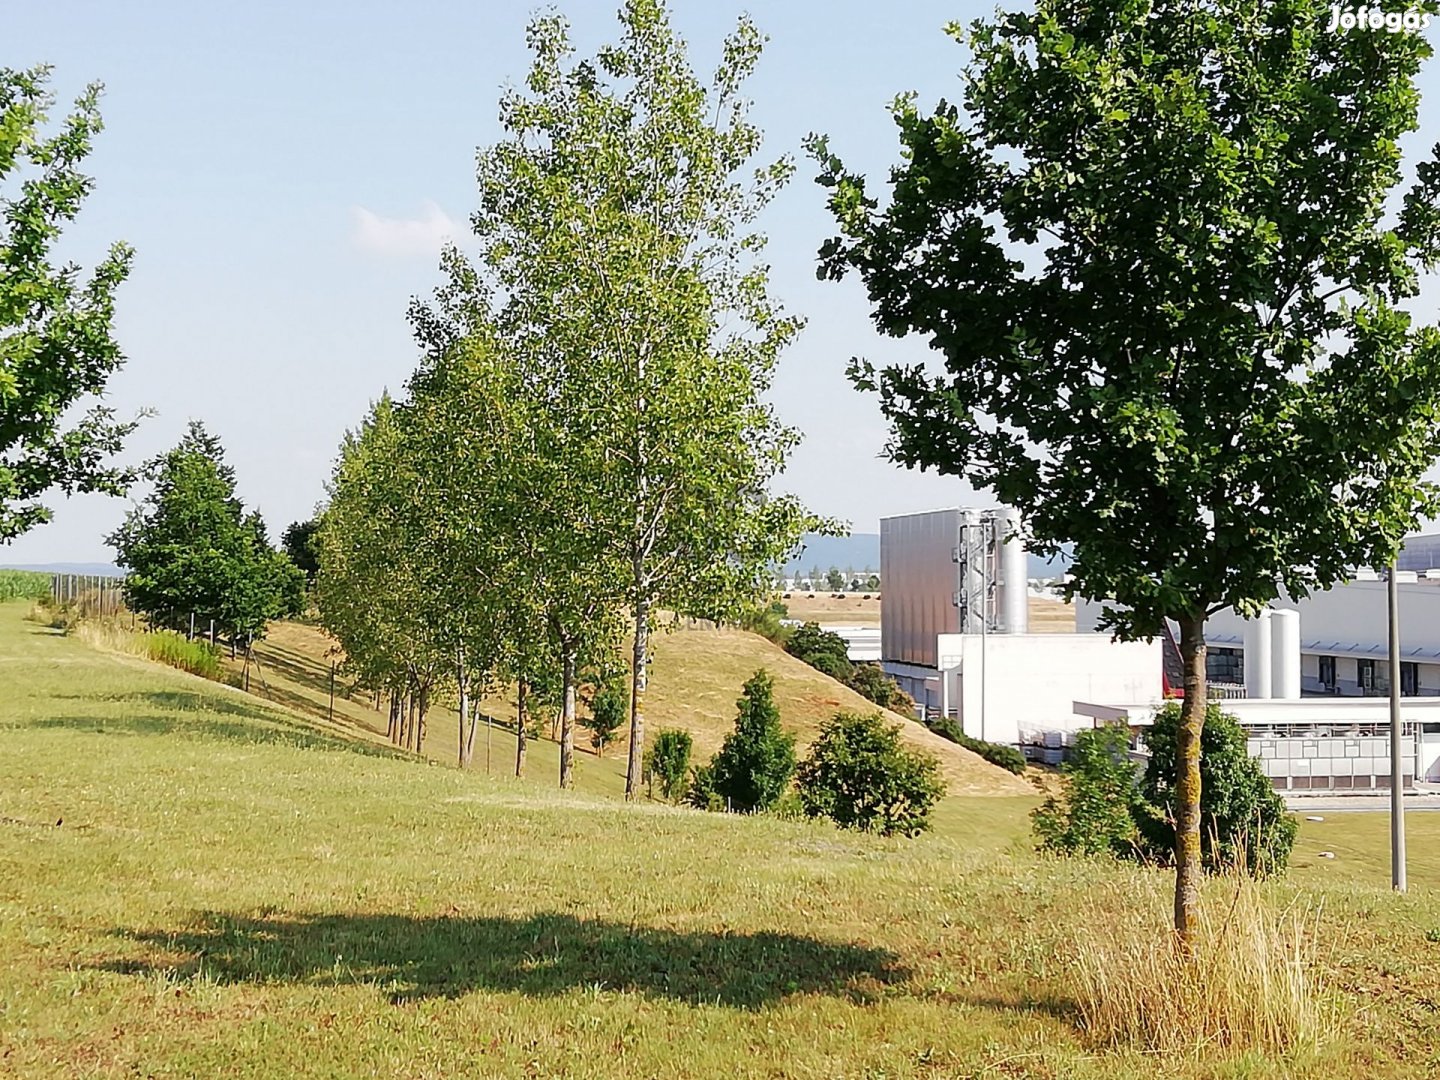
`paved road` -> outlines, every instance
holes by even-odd
[[[1388,812],[1390,808],[1389,795],[1337,796],[1307,796],[1289,795],[1286,799],[1287,808],[1300,815],[1351,812]],[[1404,811],[1440,811],[1440,793],[1408,794],[1404,800]]]

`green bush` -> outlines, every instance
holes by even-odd
[[[731,810],[742,812],[762,811],[771,807],[784,792],[795,770],[795,738],[781,729],[779,711],[773,700],[773,679],[762,668],[747,682],[737,705],[736,725],[711,763],[713,790]]]
[[[675,730],[661,730],[645,753],[643,775],[653,797],[657,784],[663,800],[673,802],[684,793],[693,746],[692,736],[687,732]]]
[[[931,731],[958,744],[989,762],[1016,775],[1023,775],[1028,765],[1024,756],[1016,747],[976,739],[965,734],[956,720],[948,717],[942,717],[927,721],[927,725]]]
[[[774,643],[784,647],[794,632],[792,627],[784,625],[783,621],[788,617],[788,607],[780,601],[773,601],[764,606],[756,605],[746,610],[741,616],[739,624],[742,629],[761,635]]]
[[[1159,865],[1174,864],[1175,749],[1181,705],[1172,701],[1158,711],[1146,736],[1152,757],[1139,779],[1128,759],[1128,730],[1121,728],[1104,728],[1081,734],[1066,769],[1062,796],[1048,800],[1032,817],[1039,847],[1064,853],[1087,854],[1108,853]],[[1247,749],[1245,735],[1235,720],[1214,703],[1209,703],[1202,737],[1200,830],[1204,868],[1213,873],[1241,868],[1256,876],[1285,869],[1298,826]]]
[[[725,799],[714,789],[714,760],[709,764],[692,768],[689,785],[684,800],[687,805],[706,811],[723,811],[725,807]]]
[[[854,663],[848,685],[870,701],[884,709],[900,712],[913,708],[913,701],[900,688],[897,682],[883,671],[879,664],[871,662]]]
[[[934,758],[905,749],[900,740],[900,727],[887,724],[879,713],[864,715],[841,712],[823,725],[821,734],[798,773],[798,789],[802,804],[809,817],[827,817],[839,826],[890,835],[915,836],[929,828],[930,812],[945,790]]]
[[[1208,704],[1201,742],[1201,832],[1202,856],[1206,869],[1216,873],[1240,866],[1257,875],[1285,870],[1299,827],[1247,748],[1245,734],[1234,718],[1213,702]],[[1173,700],[1158,711],[1146,736],[1151,757],[1139,787],[1136,823],[1139,832],[1138,849],[1143,858],[1162,865],[1173,864],[1174,841],[1173,812],[1176,778],[1176,748],[1181,706]]]
[[[822,628],[816,623],[808,622],[792,633],[785,646],[787,652],[819,671],[847,684],[852,674],[852,665],[848,658],[848,647],[844,637]]]
[[[1129,755],[1129,731],[1127,727],[1107,726],[1080,732],[1070,758],[1063,767],[1062,795],[1050,797],[1030,815],[1040,849],[1061,854],[1130,856],[1135,853],[1138,833],[1132,811],[1136,790],[1136,767]]]
[[[598,688],[592,700],[590,716],[581,716],[577,723],[589,731],[591,743],[598,756],[603,756],[605,748],[614,742],[627,719],[628,709],[628,695],[624,689],[611,685]]]

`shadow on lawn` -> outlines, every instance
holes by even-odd
[[[118,704],[123,707],[112,714],[42,717],[29,721],[25,726],[40,728],[60,728],[101,733],[183,735],[249,744],[282,744],[311,749],[338,750],[374,756],[398,756],[388,747],[325,733],[259,703],[253,704],[221,696],[182,691],[141,691],[137,692],[56,696],[63,700]]]
[[[823,993],[870,1001],[883,986],[909,977],[886,950],[776,933],[688,933],[580,919],[561,913],[540,913],[521,918],[310,915],[251,919],[208,913],[199,929],[170,932],[119,932],[120,936],[165,950],[171,960],[114,961],[100,969],[145,977],[164,972],[227,983],[368,984],[388,990],[394,1003],[437,997],[454,998],[476,990],[547,996],[590,987],[752,1010],[792,993]]]

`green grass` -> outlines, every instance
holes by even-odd
[[[1440,961],[1427,933],[1440,927],[1440,816],[1411,816],[1411,896],[1388,893],[1383,815],[1332,816],[1303,826],[1293,874],[1273,887],[1276,900],[1318,909],[1322,966],[1338,1011],[1333,1038],[1305,1059],[1162,1057],[1092,1046],[1078,1030],[1069,974],[1075,920],[1164,920],[1163,891],[1146,872],[1040,858],[1028,849],[1025,798],[945,799],[933,834],[915,842],[878,840],[816,825],[640,806],[421,763],[250,697],[139,659],[102,653],[23,619],[19,604],[0,607],[0,1076],[455,1077],[463,1076],[870,1077],[1428,1076],[1440,1069]]]
[[[50,574],[42,572],[0,569],[0,602],[15,600],[40,600],[50,596],[52,579]]]

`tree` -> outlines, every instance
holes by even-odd
[[[885,209],[819,138],[811,141],[841,234],[821,249],[821,274],[860,273],[883,332],[925,335],[944,367],[853,365],[850,369],[893,424],[892,454],[899,462],[962,477],[1022,510],[1033,549],[1050,555],[1073,543],[1066,593],[1108,602],[1107,624],[1121,639],[1153,638],[1169,618],[1179,625],[1186,700],[1178,740],[1175,926],[1190,942],[1201,864],[1201,746],[1206,704],[1204,628],[1209,614],[1232,607],[1248,615],[1284,590],[1294,597],[1335,584],[1355,565],[1387,566],[1401,538],[1435,506],[1435,487],[1422,479],[1440,449],[1440,337],[1402,310],[1440,249],[1440,170],[1433,157],[1418,164],[1416,185],[1400,201],[1387,198],[1401,178],[1399,147],[1416,125],[1416,73],[1431,47],[1420,34],[1321,33],[1329,8],[1315,0],[1259,8],[1234,1],[1099,9],[1041,0],[1036,8],[950,32],[971,47],[962,108],[944,102],[928,116],[908,97],[894,106],[903,152]]]
[[[658,782],[662,799],[671,803],[685,793],[693,745],[692,736],[687,732],[668,729],[660,732],[647,752],[645,775],[653,798],[654,788]]]
[[[879,712],[866,715],[841,712],[823,724],[819,738],[798,770],[797,785],[804,812],[811,817],[826,817],[844,828],[912,837],[928,829],[931,810],[946,791],[935,758],[911,751],[901,744],[899,727],[887,724]]]
[[[1063,766],[1062,794],[1051,796],[1031,814],[1039,849],[1069,855],[1109,855],[1124,857],[1135,855],[1138,838],[1134,814],[1137,769],[1130,757],[1130,732],[1125,726],[1110,725],[1079,732],[1069,759]]]
[[[316,517],[308,520],[292,522],[281,534],[282,547],[293,563],[304,573],[307,583],[313,585],[319,569],[319,556],[315,540],[320,520]]]
[[[807,622],[792,633],[785,645],[786,651],[796,658],[839,681],[848,683],[852,674],[852,667],[848,658],[848,646],[844,638],[834,632],[822,629],[817,623]]]
[[[864,588],[872,592],[878,590],[881,586],[879,577],[873,574],[868,577],[865,583]]]
[[[148,464],[156,487],[107,540],[116,550],[118,564],[130,570],[124,585],[127,604],[155,626],[183,631],[212,622],[234,644],[261,636],[270,620],[296,614],[301,603],[303,575],[284,555],[269,546],[259,513],[246,514],[235,492],[235,474],[225,462],[220,442],[198,422],[192,422],[178,446]]]
[[[1200,821],[1203,863],[1207,870],[1221,872],[1240,866],[1257,875],[1285,869],[1299,827],[1248,748],[1246,736],[1234,717],[1222,711],[1219,703],[1209,703],[1202,736]],[[1151,756],[1138,787],[1135,817],[1139,834],[1135,845],[1142,858],[1165,865],[1173,861],[1178,739],[1181,720],[1181,707],[1172,701],[1159,710],[1145,734]]]
[[[773,700],[773,678],[763,669],[756,672],[745,685],[737,706],[738,713],[734,730],[727,736],[720,751],[711,763],[710,786],[736,812],[755,812],[769,809],[783,794],[795,770],[795,737],[781,729],[779,711]]]
[[[826,583],[831,592],[839,592],[844,590],[845,586],[845,577],[839,569],[833,567],[826,573]]]
[[[613,686],[602,686],[596,693],[592,701],[590,716],[580,719],[580,724],[590,732],[592,745],[599,756],[603,756],[605,748],[615,741],[627,718],[628,702],[624,689]]]
[[[84,282],[77,265],[53,266],[50,252],[63,227],[76,217],[94,182],[78,170],[102,127],[98,104],[101,84],[89,85],[57,132],[47,135],[43,130],[53,98],[47,90],[49,67],[24,71],[0,68],[0,544],[50,520],[52,512],[38,501],[47,491],[125,493],[135,473],[105,464],[137,424],[116,421],[113,410],[97,405],[69,428],[63,421],[79,403],[103,393],[108,379],[124,362],[113,334],[114,292],[129,274],[133,251],[116,243]]]
[[[534,62],[524,85],[507,93],[500,106],[505,138],[479,154],[480,209],[474,216],[480,268],[472,271],[455,255],[451,281],[469,306],[490,308],[504,347],[551,360],[547,368],[531,367],[565,451],[570,494],[561,494],[583,544],[602,540],[623,573],[595,575],[584,593],[633,618],[631,722],[626,796],[635,796],[642,772],[646,675],[655,610],[733,621],[742,606],[763,594],[769,570],[819,524],[791,498],[767,494],[798,437],[780,423],[765,399],[780,353],[801,326],[770,298],[755,217],[794,172],[789,159],[752,168],[760,141],[741,88],[761,54],[761,35],[747,19],[727,38],[717,75],[707,84],[695,77],[662,0],[627,0],[620,13],[620,41],[576,62],[567,24],[557,15],[540,16],[528,28]]]

